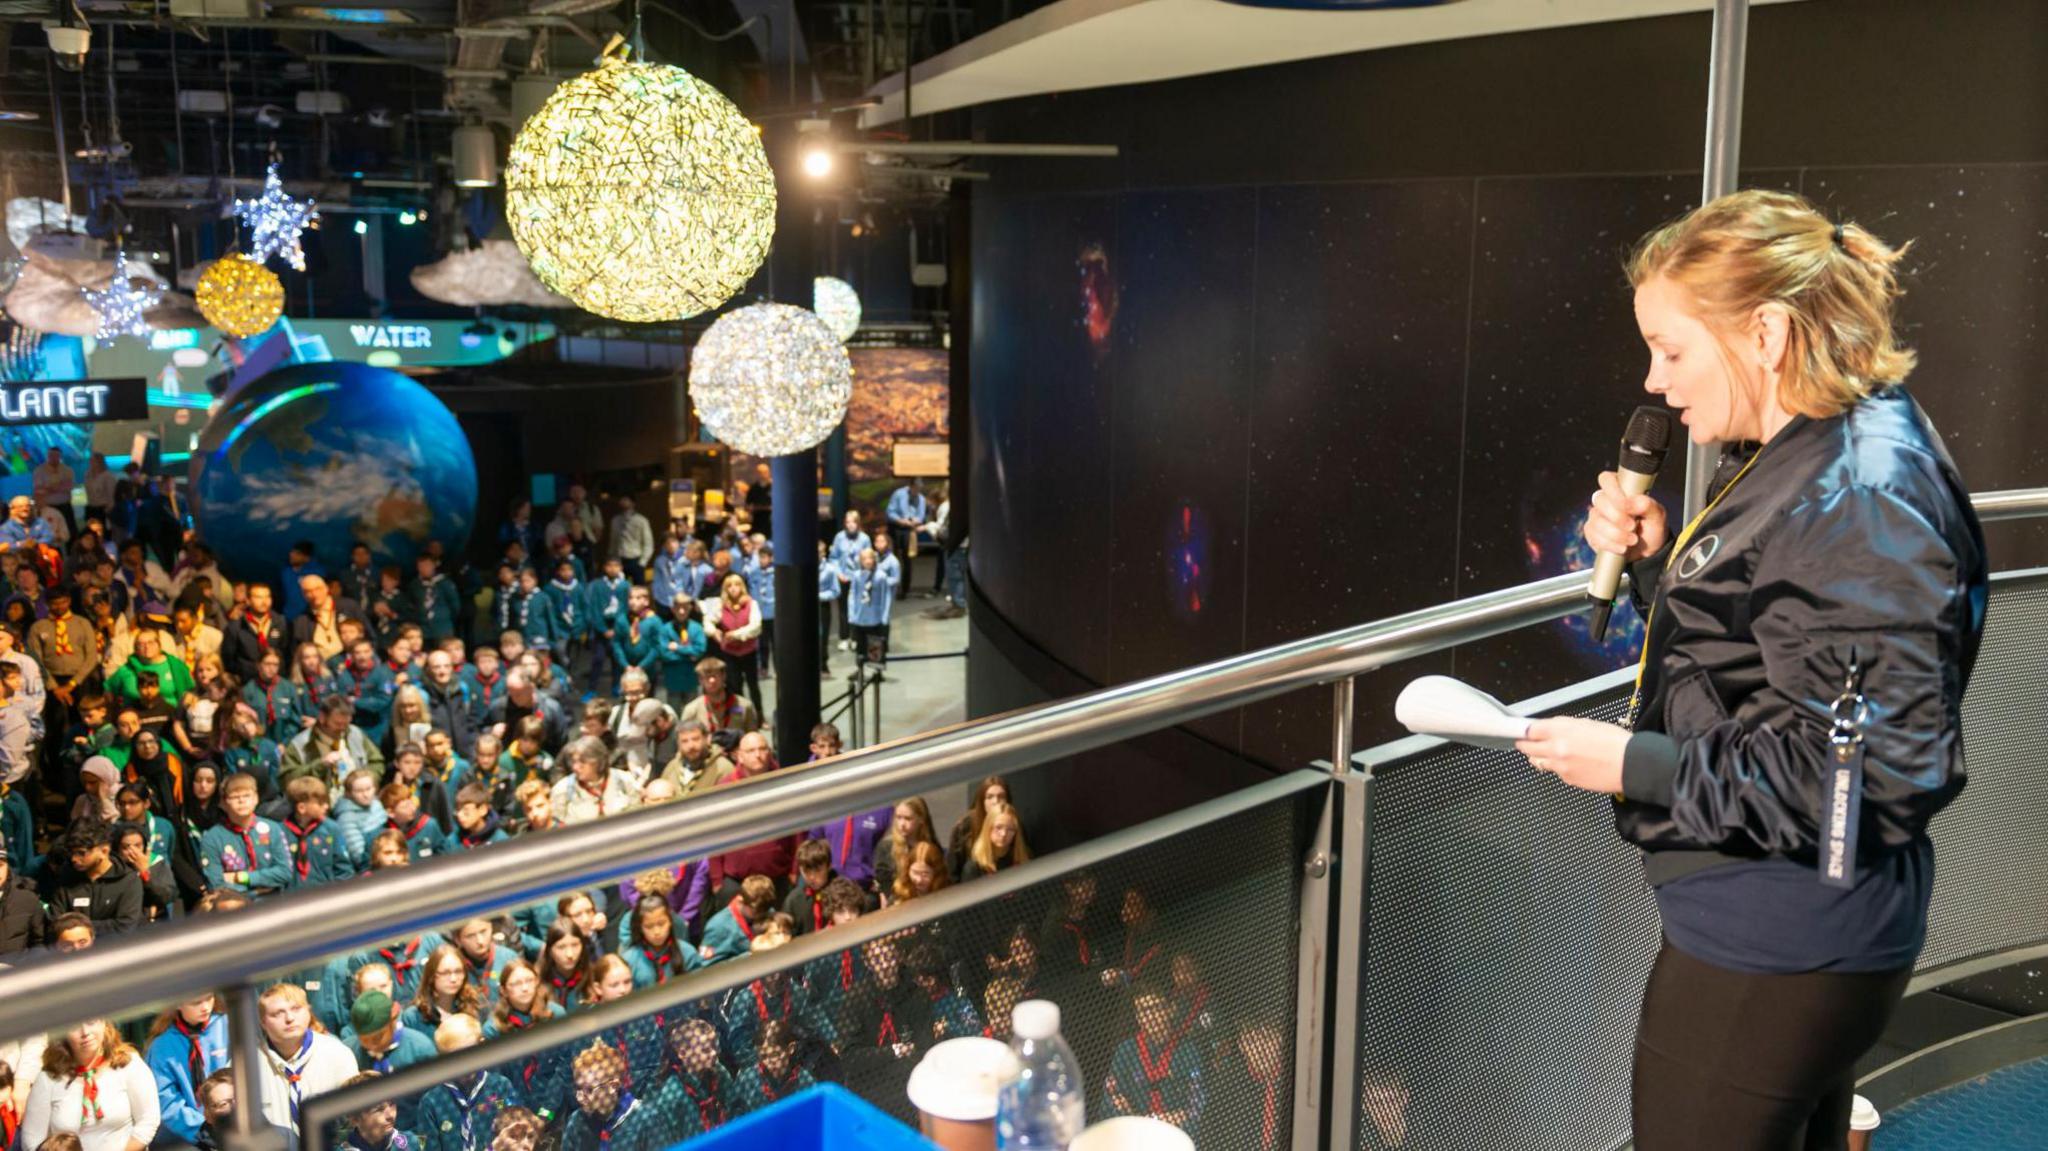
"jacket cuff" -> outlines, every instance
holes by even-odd
[[[1671,806],[1679,760],[1677,744],[1666,734],[1655,732],[1639,732],[1632,735],[1625,747],[1622,780],[1623,792],[1629,801],[1667,807]]]

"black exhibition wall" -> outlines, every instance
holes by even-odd
[[[1646,363],[1620,261],[1635,238],[1698,201],[1710,27],[1704,14],[1440,43],[1157,84],[1011,101],[976,111],[976,131],[989,140],[1110,142],[1124,149],[1116,161],[1007,161],[973,194],[972,571],[989,627],[977,627],[969,683],[974,715],[1135,678],[1554,574],[1576,565],[1575,522],[1640,390]],[[2041,368],[2048,295],[2048,6],[1979,0],[1807,0],[1752,12],[1742,183],[1794,189],[1895,242],[1913,240],[1903,321],[1922,362],[1913,387],[1977,489],[2048,484],[2048,374]],[[1115,766],[1119,797],[1170,805],[1229,781],[1208,767],[1187,780],[1178,761],[1219,750],[1239,757],[1244,778],[1327,754],[1329,696],[1315,691],[1196,723],[1179,750],[1159,741],[1079,767]],[[1514,699],[1632,662],[1639,631],[1625,608],[1604,647],[1568,621],[1383,672],[1360,684],[1360,745],[1392,735],[1391,696],[1413,674],[1451,671]],[[1998,567],[2048,562],[2048,527],[1993,531]]]

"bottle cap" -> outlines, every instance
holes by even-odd
[[[1058,1005],[1048,1000],[1027,1000],[1016,1005],[1013,1010],[1012,1029],[1019,1038],[1035,1041],[1049,1039],[1056,1035],[1060,1029],[1061,1014]]]

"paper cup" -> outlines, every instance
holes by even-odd
[[[950,1040],[932,1047],[912,1072],[907,1089],[908,1098],[920,1113],[920,1132],[946,1151],[994,1151],[997,1098],[1000,1086],[1013,1066],[1014,1057],[1006,1044],[996,1040],[976,1037]]]
[[[1069,1151],[1195,1151],[1191,1137],[1169,1124],[1147,1116],[1120,1116],[1091,1126],[1070,1145]]]

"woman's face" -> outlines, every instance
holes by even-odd
[[[466,978],[462,965],[458,962],[444,962],[435,975],[433,989],[435,994],[442,997],[453,997],[461,990]]]
[[[1695,313],[1685,290],[1661,275],[1644,282],[1635,292],[1634,309],[1640,331],[1651,353],[1644,388],[1678,413],[1693,443],[1756,440],[1763,436],[1765,406],[1770,403],[1762,370],[1753,357],[1745,365],[1734,346],[1724,346],[1717,333]]]
[[[193,796],[202,802],[212,798],[217,789],[218,781],[217,776],[211,768],[195,771],[191,782]]]
[[[920,858],[913,862],[908,869],[907,875],[913,890],[921,895],[930,893],[934,879],[934,869]]]
[[[143,759],[155,758],[160,749],[160,743],[157,736],[151,732],[145,731],[140,733],[135,737],[133,749],[136,756]]]
[[[89,1021],[71,1029],[66,1038],[75,1061],[81,1065],[87,1064],[100,1057],[103,1051],[104,1022]]]
[[[502,988],[504,995],[514,1008],[520,1010],[530,1010],[538,984],[538,977],[529,969],[523,966],[513,969],[506,978]]]
[[[559,938],[548,951],[553,964],[558,972],[571,971],[580,964],[583,952],[583,943],[580,935],[570,934]]]
[[[986,813],[993,816],[1000,807],[1009,805],[1009,797],[1006,787],[998,785],[990,787],[984,794],[983,806]]]
[[[179,1015],[188,1027],[202,1028],[211,1021],[214,1005],[214,996],[208,995],[182,1003],[178,1009]]]
[[[895,808],[892,821],[892,829],[898,838],[908,840],[916,831],[919,823],[914,809],[906,803]]]
[[[1017,830],[1014,820],[1006,817],[999,817],[990,825],[989,834],[991,844],[998,852],[1007,852],[1016,839]]]
[[[596,912],[593,902],[587,897],[578,896],[565,911],[565,915],[586,935],[596,931]]]
[[[195,681],[199,686],[211,685],[219,676],[218,670],[211,662],[201,661],[194,670]]]
[[[324,663],[318,649],[306,648],[299,653],[298,666],[305,675],[316,678],[324,672]]]

